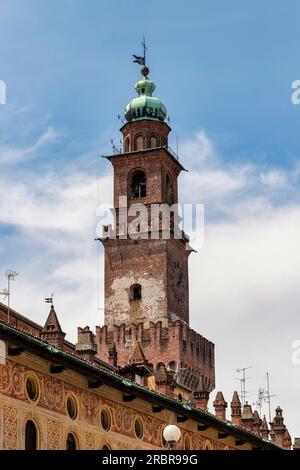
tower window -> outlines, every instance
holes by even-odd
[[[167,201],[169,205],[173,204],[173,187],[171,178],[169,174],[167,174],[166,177],[166,191]]]
[[[26,424],[25,431],[25,450],[36,450],[37,448],[37,433],[35,425],[32,420],[28,420]]]
[[[143,144],[143,140],[144,140],[142,136],[138,136],[137,138],[136,136],[135,145],[135,149],[138,150],[143,150],[144,145]]]
[[[142,171],[135,171],[132,177],[130,191],[131,198],[142,198],[146,196],[146,176],[144,172]]]
[[[177,366],[175,361],[171,361],[169,364],[169,369],[175,372],[176,372]]]
[[[131,287],[131,299],[132,301],[136,301],[141,300],[142,296],[142,292],[141,285],[137,284],[136,284]]]
[[[158,140],[156,136],[151,136],[150,139],[150,148],[156,148],[158,145]]]
[[[125,152],[129,152],[129,146],[130,140],[129,142],[129,138],[128,136],[125,140],[124,145],[124,150]]]

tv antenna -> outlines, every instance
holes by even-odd
[[[269,418],[269,422],[271,422],[271,398],[277,396],[274,394],[270,394],[270,384],[269,380],[270,376],[269,372],[266,373],[266,378],[267,388],[264,392],[264,397],[263,397],[265,401],[268,405]]]
[[[265,392],[263,388],[259,388],[258,392],[258,396],[257,401],[252,405],[256,406],[257,409],[260,417],[261,417],[262,406],[264,399],[264,394]]]
[[[11,287],[11,281],[14,281],[16,277],[19,274],[15,271],[11,270],[7,270],[5,273],[5,275],[7,279],[7,288],[4,288],[0,293],[4,298],[4,300],[7,299],[7,316],[8,324],[10,321],[10,307]]]
[[[270,386],[269,381],[270,375],[268,371],[266,374],[267,389],[259,388],[258,395],[258,400],[256,403],[257,407],[260,409],[260,413],[261,413],[262,403],[264,402],[268,404],[269,423],[270,421],[271,423],[271,398],[276,396],[275,394],[271,394],[270,391]]]
[[[241,402],[242,406],[244,406],[246,401],[246,397],[248,393],[246,390],[246,381],[252,377],[246,377],[246,371],[254,366],[247,366],[249,367],[240,368],[236,369],[236,372],[242,375],[241,376],[241,377],[236,379],[240,381],[241,391]]]
[[[269,420],[271,423],[271,397],[275,397],[277,395],[273,394],[271,396],[270,392],[270,388],[269,379],[270,375],[268,371],[266,374],[267,387],[266,394],[266,401],[268,405],[269,413]]]

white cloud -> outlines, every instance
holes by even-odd
[[[55,143],[58,139],[58,135],[56,130],[52,127],[48,127],[40,137],[33,144],[23,148],[15,148],[4,144],[0,142],[0,164],[11,165],[24,159],[24,158],[33,157],[38,150],[42,147],[51,144]]]
[[[283,171],[276,170],[272,170],[261,174],[261,180],[263,184],[273,187],[278,188],[284,187],[288,183],[286,175]]]
[[[211,139],[209,139],[204,130],[205,129],[201,129],[197,132],[196,132],[192,139],[184,141],[180,148],[180,153],[185,160],[194,166],[198,166],[200,169],[203,164],[207,166],[214,164],[218,159],[216,150],[214,145]]]

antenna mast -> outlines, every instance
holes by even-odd
[[[270,375],[268,371],[266,374],[267,388],[266,395],[264,397],[268,405],[269,417],[269,422],[271,422],[271,397],[275,397],[277,395],[272,394],[271,396],[270,392],[270,388],[269,379]]]
[[[237,379],[238,380],[240,381],[241,389],[241,400],[242,406],[244,406],[246,401],[246,397],[248,392],[246,390],[246,380],[247,380],[251,377],[246,377],[246,370],[247,370],[253,367],[254,366],[247,366],[249,367],[240,368],[236,370],[236,372],[242,374],[241,378]]]
[[[4,298],[5,300],[7,297],[7,318],[8,324],[10,321],[10,306],[11,286],[11,281],[14,281],[16,276],[19,274],[15,271],[11,270],[7,270],[5,274],[5,275],[7,279],[7,288],[4,288],[0,293]]]
[[[267,372],[266,374],[267,388],[266,390],[262,388],[259,388],[258,393],[258,399],[256,403],[255,403],[259,409],[260,410],[260,414],[261,416],[262,403],[264,402],[268,404],[269,423],[270,421],[271,423],[271,397],[275,397],[277,395],[271,394],[270,393],[270,389],[269,380],[270,374]]]
[[[258,398],[256,402],[252,404],[255,405],[257,407],[260,418],[261,416],[262,406],[264,399],[264,390],[263,388],[259,388],[258,393]]]

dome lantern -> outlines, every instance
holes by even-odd
[[[127,121],[147,120],[164,121],[167,115],[167,110],[163,103],[157,98],[151,95],[155,89],[155,84],[148,78],[149,70],[147,66],[143,66],[141,70],[142,77],[135,85],[135,89],[139,96],[130,101],[125,108],[124,113],[125,117]]]

